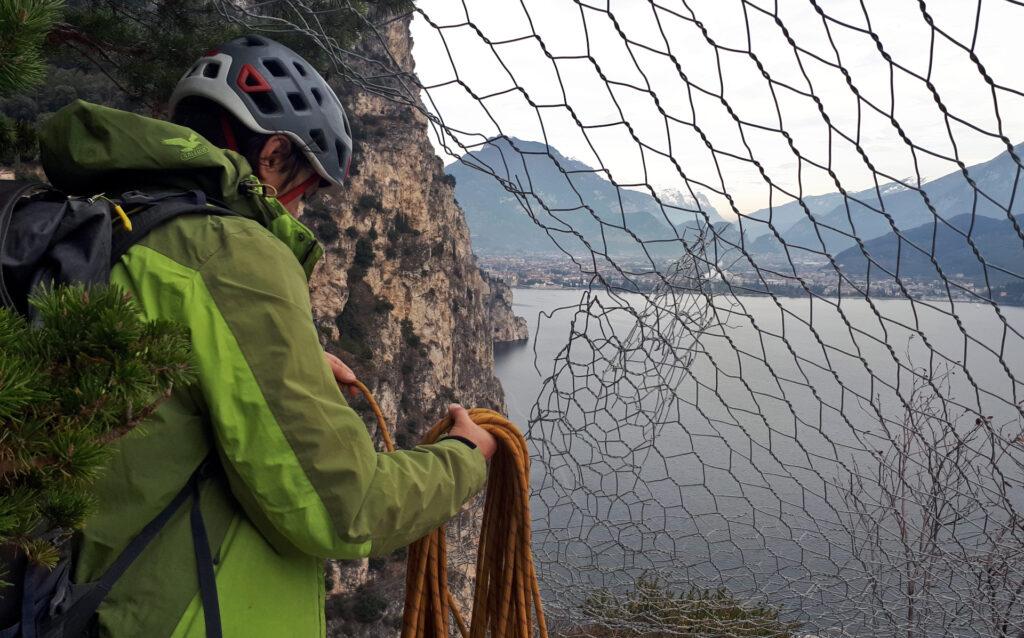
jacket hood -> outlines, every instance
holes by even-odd
[[[308,275],[322,252],[312,233],[290,215],[276,199],[263,196],[259,181],[245,158],[236,152],[219,148],[191,129],[168,122],[77,100],[58,111],[39,127],[40,160],[48,179],[58,189],[72,195],[119,194],[130,190],[157,191],[199,189],[237,213],[261,223],[293,249]]]

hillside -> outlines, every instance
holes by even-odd
[[[698,211],[699,205],[715,223],[722,219],[699,193],[697,201],[676,191],[667,193],[661,204],[650,193],[616,187],[594,168],[564,155],[556,149],[541,143],[510,138],[494,138],[447,167],[447,174],[455,179],[456,198],[466,214],[474,250],[481,255],[554,254],[564,251],[573,254],[589,254],[588,243],[596,251],[616,257],[643,257],[643,242],[652,254],[659,257],[675,257],[681,252],[675,228],[705,219]],[[507,186],[502,184],[489,173],[498,176]]]
[[[835,255],[855,245],[854,235],[866,241],[893,232],[888,216],[899,231],[907,231],[920,225],[933,222],[936,214],[946,220],[965,214],[989,218],[1006,218],[1008,208],[1013,201],[1012,213],[1016,215],[1023,211],[1024,181],[1019,178],[1017,165],[1007,151],[990,160],[966,169],[975,186],[958,170],[923,184],[920,191],[895,183],[882,184],[877,191],[873,188],[851,194],[846,200],[839,194],[820,196],[812,207],[819,228],[804,216],[791,215],[797,220],[786,228],[776,223],[788,245],[821,251],[823,241],[828,252]],[[753,250],[760,253],[776,253],[780,247],[774,237],[762,234],[753,244]],[[833,201],[836,205],[818,215],[814,209],[818,204]],[[935,210],[934,215],[922,195],[922,190]],[[765,229],[763,224],[744,224],[745,228],[760,226]],[[1024,149],[1022,145],[1015,148],[1018,154]],[[783,207],[777,207],[774,212],[778,215]],[[763,216],[765,212],[759,211],[753,216]],[[791,217],[788,210],[784,217]]]
[[[857,246],[842,252],[836,258],[842,269],[851,276],[862,277],[867,273],[868,260],[863,253],[869,254],[876,263],[871,269],[873,280],[887,278],[878,266],[904,277],[923,279],[938,279],[941,273],[947,278],[963,278],[980,285],[986,281],[986,273],[990,284],[1001,284],[1019,281],[1024,274],[1024,244],[1009,220],[984,217],[973,218],[968,213],[950,219],[948,224],[925,224],[906,231],[901,238],[892,233],[866,242],[863,252]],[[985,264],[975,255],[971,242],[985,260]],[[934,254],[936,263],[931,262]]]
[[[671,189],[656,195],[614,186],[601,172],[542,143],[509,138],[492,139],[445,169],[455,181],[456,197],[466,213],[474,252],[491,257],[521,255],[588,254],[587,244],[614,257],[642,258],[644,246],[653,258],[677,258],[680,248],[676,237],[689,236],[706,225],[701,211],[736,244],[741,228],[747,248],[759,263],[769,264],[789,259],[769,226],[769,220],[797,256],[820,253],[822,246],[834,256],[855,246],[854,235],[868,241],[891,234],[893,225],[904,234],[936,219],[921,195],[922,190],[938,215],[947,221],[963,215],[1005,220],[1015,182],[1017,166],[1007,152],[967,170],[977,190],[959,170],[924,183],[919,191],[894,182],[844,196],[838,193],[816,195],[758,210],[727,226],[701,192],[694,197]],[[1020,212],[1023,185],[1017,185],[1012,212]],[[844,258],[851,268],[862,268],[849,253]],[[808,219],[805,205],[818,224]],[[506,182],[505,188],[490,172]]]
[[[761,209],[747,215],[748,220],[741,218],[737,223],[742,229],[745,236],[748,240],[756,239],[764,235],[770,235],[772,231],[769,223],[778,231],[785,231],[801,220],[806,219],[806,211],[799,201],[794,200],[784,204]],[[842,203],[843,196],[837,192],[824,195],[808,196],[803,198],[804,203],[812,215],[817,216],[826,214]]]

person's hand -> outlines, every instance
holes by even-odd
[[[484,456],[486,460],[490,460],[497,450],[497,443],[495,437],[486,430],[472,421],[466,409],[458,404],[449,404],[448,409],[454,423],[447,433],[452,436],[459,436],[471,441]]]
[[[338,384],[348,389],[350,396],[354,398],[358,396],[359,390],[356,385],[357,377],[351,369],[337,357],[324,351],[324,355]]]

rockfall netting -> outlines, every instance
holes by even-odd
[[[343,80],[423,110],[441,153],[460,158],[459,197],[469,217],[485,218],[509,254],[487,256],[567,263],[579,286],[579,302],[556,310],[567,327],[560,349],[539,355],[544,381],[528,422],[534,460],[534,542],[549,616],[564,636],[1024,636],[1024,386],[1024,232],[1021,221],[1024,85],[1011,57],[1024,24],[1023,3],[835,0],[432,2],[412,8],[417,74],[389,53],[389,29],[403,16],[368,17],[379,57],[345,51],[317,27],[317,12],[352,9],[351,4],[297,1],[271,21],[259,4],[224,3],[225,14],[267,30],[300,28],[329,51]]]

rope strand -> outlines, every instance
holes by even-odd
[[[446,638],[449,634],[449,617],[453,617],[462,638],[484,638],[489,634],[495,638],[533,638],[535,618],[540,638],[549,638],[532,556],[529,499],[529,454],[525,439],[517,426],[498,413],[488,409],[474,408],[468,411],[470,418],[494,436],[498,443],[497,451],[492,459],[486,491],[476,569],[476,590],[474,594],[471,620],[468,628],[454,598],[448,589],[447,554],[444,527],[440,527],[409,547],[402,638]],[[374,414],[386,449],[391,453],[395,447],[382,412],[369,390],[362,382],[356,381],[356,385],[366,398]],[[452,419],[447,414],[426,433],[422,443],[435,443],[452,425]]]

